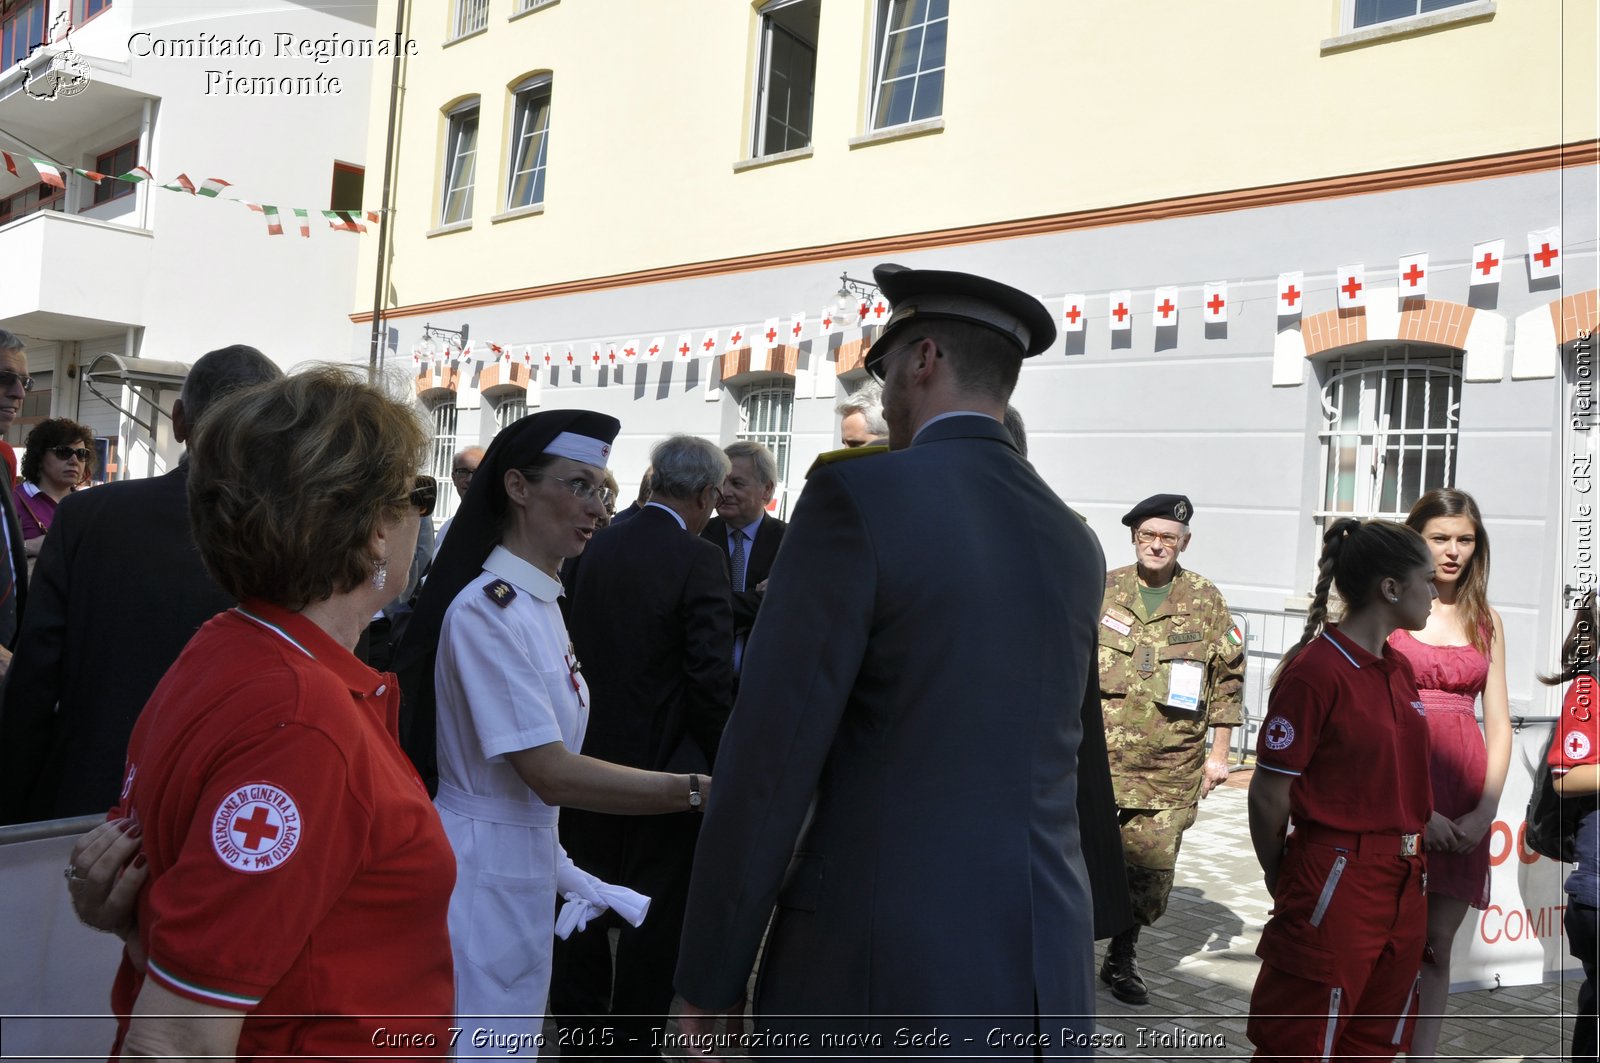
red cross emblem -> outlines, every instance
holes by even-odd
[[[1128,312],[1124,305],[1119,302],[1112,312],[1120,324],[1127,315]]]
[[[1265,743],[1270,750],[1281,750],[1288,747],[1293,742],[1295,734],[1293,726],[1281,716],[1275,716],[1268,721],[1264,733]]]
[[[821,326],[824,331],[830,330],[833,320],[831,315],[824,315],[821,322]]]
[[[1341,288],[1350,300],[1354,300],[1357,296],[1364,286],[1351,275]]]
[[[1286,289],[1281,297],[1287,302],[1288,306],[1292,309],[1301,294],[1291,283]]]
[[[687,358],[691,350],[690,346],[685,340],[678,349],[679,357]]]
[[[1495,267],[1499,265],[1499,260],[1494,257],[1492,253],[1486,252],[1482,260],[1475,264],[1484,276],[1488,276]]]
[[[1075,326],[1082,315],[1078,306],[1075,304],[1067,308],[1064,316],[1071,324]]]
[[[1574,762],[1584,760],[1591,753],[1591,744],[1587,736],[1580,731],[1574,730],[1568,732],[1564,743],[1567,759]]]
[[[658,346],[653,343],[646,353],[652,358],[658,355],[660,350]]]
[[[736,347],[739,345],[742,339],[742,333],[737,330],[730,336],[730,345]]]
[[[1548,270],[1555,258],[1559,255],[1558,251],[1552,248],[1548,242],[1543,243],[1540,251],[1533,254],[1532,257],[1540,262],[1541,267]]]
[[[702,345],[704,350],[708,352],[712,351],[714,349],[715,341],[714,336],[707,336]]]
[[[803,330],[803,321],[797,320],[792,324],[791,330],[793,337],[798,340]]]
[[[1168,318],[1176,308],[1169,300],[1163,300],[1162,304],[1156,307],[1157,310],[1161,315],[1163,319]]]
[[[631,346],[625,348],[623,352],[625,357],[632,358],[636,356],[636,350]]]
[[[1411,287],[1416,287],[1425,274],[1416,263],[1412,263],[1402,277],[1408,282]]]
[[[1219,315],[1226,304],[1219,294],[1213,294],[1212,298],[1208,301],[1206,305],[1213,315]]]
[[[881,299],[877,301],[872,310],[873,316],[880,319],[887,310],[887,305],[885,301]]]
[[[274,869],[290,858],[298,845],[302,834],[301,816],[297,804],[287,792],[274,784],[259,782],[241,786],[224,797],[214,814],[210,834],[214,850],[222,861],[232,869],[247,873],[258,873]]]
[[[769,344],[774,342],[777,334],[775,329],[769,328],[765,334],[765,339]]]

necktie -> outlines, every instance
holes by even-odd
[[[746,535],[743,529],[734,529],[733,534],[734,544],[731,559],[731,575],[732,589],[736,592],[741,592],[745,590],[746,571],[746,552],[745,543]]]

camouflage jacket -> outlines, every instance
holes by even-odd
[[[1198,800],[1210,726],[1240,726],[1245,649],[1223,596],[1208,579],[1178,567],[1167,599],[1149,619],[1145,620],[1135,565],[1108,572],[1100,623],[1098,658],[1106,738],[1117,804],[1126,808],[1185,808]],[[1167,707],[1169,673],[1174,661],[1193,661],[1203,668],[1198,712],[1185,712]]]

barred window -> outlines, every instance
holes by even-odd
[[[740,403],[740,427],[737,438],[762,443],[773,454],[778,470],[777,482],[780,495],[777,517],[784,518],[787,501],[786,486],[791,445],[794,384],[791,378],[756,384],[746,389]]]
[[[451,517],[457,502],[456,493],[451,489],[453,460],[457,448],[457,430],[458,410],[453,399],[445,399],[432,407],[430,414],[433,430],[433,437],[429,472],[440,485],[435,509],[432,518],[436,526]]]
[[[527,415],[528,409],[525,397],[506,398],[498,404],[495,411],[496,417],[497,431],[502,431],[518,420]]]
[[[488,23],[489,0],[455,0],[452,39],[459,38],[486,28]]]
[[[1321,527],[1342,516],[1403,520],[1413,503],[1426,491],[1455,484],[1462,353],[1401,343],[1377,353],[1350,354],[1329,365],[1321,396],[1324,418],[1319,437],[1322,452],[1323,482],[1316,519]]]

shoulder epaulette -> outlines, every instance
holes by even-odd
[[[517,591],[510,583],[503,579],[498,579],[484,586],[484,593],[497,605],[503,608],[507,607],[517,596]]]
[[[890,448],[883,444],[877,444],[852,448],[842,448],[824,452],[818,455],[806,473],[806,479],[821,468],[842,461],[888,453]]]

